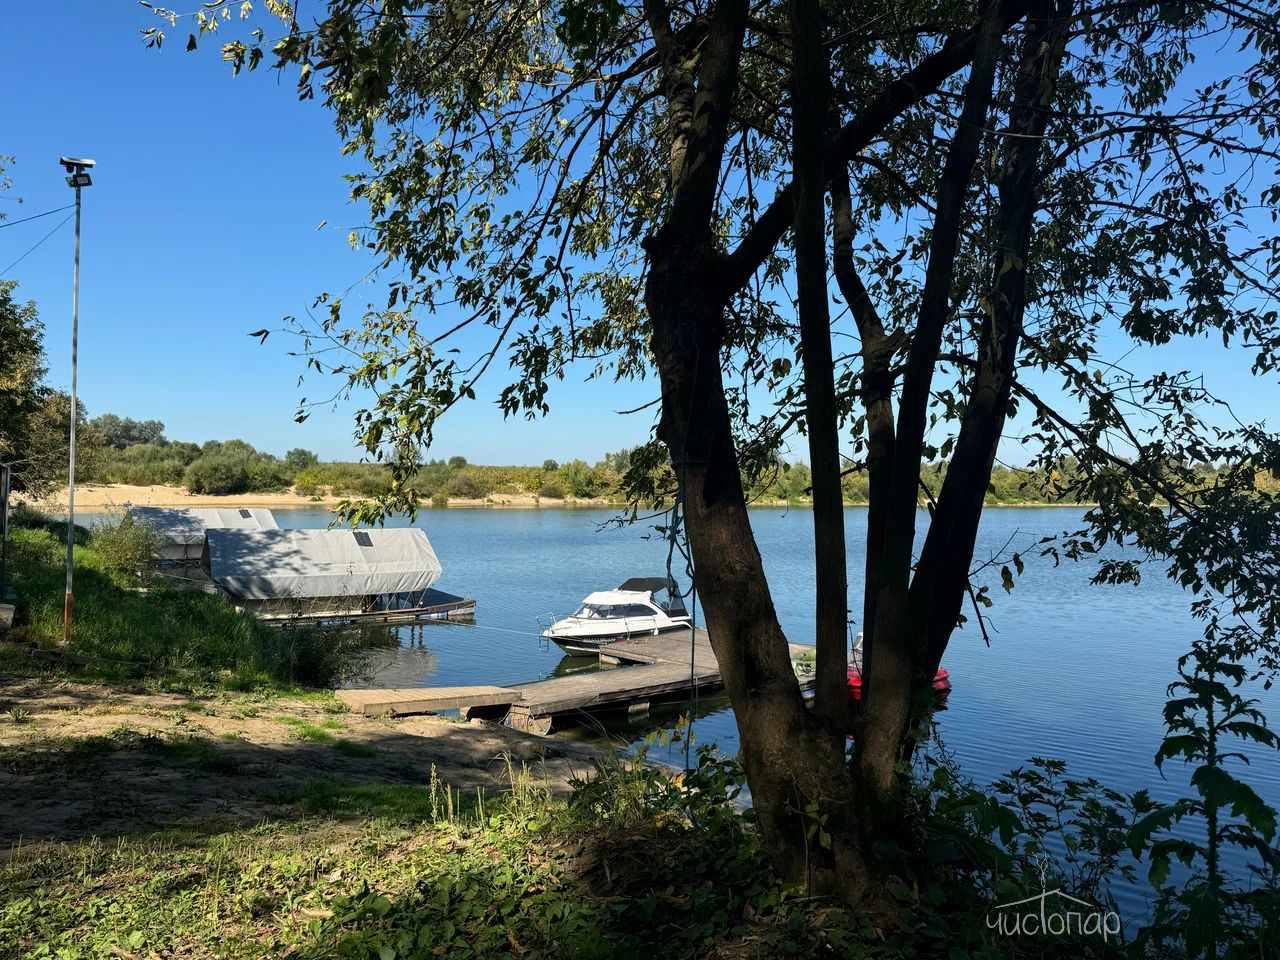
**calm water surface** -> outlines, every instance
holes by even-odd
[[[1039,557],[1039,539],[1080,526],[1080,510],[1001,508],[985,513],[976,558],[981,561],[1004,548],[1021,551],[1027,568],[1010,595],[999,588],[999,565],[985,573],[993,600],[990,649],[972,622],[955,634],[944,661],[954,683],[947,710],[939,715],[941,739],[971,779],[986,783],[1035,756],[1065,759],[1073,777],[1094,777],[1121,791],[1149,787],[1158,798],[1180,795],[1186,776],[1175,762],[1168,765],[1163,781],[1150,762],[1163,734],[1161,710],[1167,685],[1176,678],[1176,659],[1201,632],[1188,612],[1188,596],[1152,565],[1140,586],[1091,586],[1092,565]],[[451,509],[422,511],[415,525],[425,528],[445,569],[439,588],[478,600],[475,627],[432,625],[401,629],[403,649],[385,660],[371,682],[377,686],[508,684],[547,676],[574,663],[540,641],[538,619],[571,612],[588,592],[615,587],[631,576],[661,575],[666,568],[667,544],[650,527],[607,525],[616,513],[604,509]],[[812,514],[806,509],[755,509],[751,516],[781,624],[793,642],[814,642]],[[703,700],[693,728],[697,739],[736,751],[738,733],[725,699]],[[853,507],[846,511],[851,609],[860,611],[866,511]],[[1256,762],[1242,774],[1272,805],[1280,804],[1280,761],[1253,750]],[[281,527],[325,526],[331,518],[325,510],[275,510]],[[1141,892],[1116,890],[1127,913],[1144,912]],[[1280,723],[1279,694],[1256,689],[1265,711]],[[647,732],[645,727],[612,728],[632,741]],[[673,753],[666,758],[678,764],[684,755]]]

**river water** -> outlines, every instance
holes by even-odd
[[[940,738],[969,778],[984,784],[1035,756],[1066,760],[1071,777],[1093,777],[1122,792],[1148,787],[1158,799],[1180,795],[1187,779],[1176,761],[1166,765],[1166,781],[1155,770],[1151,760],[1164,732],[1161,713],[1167,685],[1176,678],[1176,661],[1201,631],[1188,612],[1189,597],[1153,564],[1138,586],[1092,586],[1093,565],[1041,557],[1040,539],[1080,527],[1081,510],[1063,508],[999,508],[984,514],[975,563],[1017,549],[1027,566],[1010,594],[1000,588],[999,563],[978,580],[990,585],[990,648],[972,621],[956,632],[943,662],[954,683],[947,710],[938,715]],[[668,544],[650,526],[610,526],[616,512],[597,509],[446,509],[423,510],[415,524],[425,529],[445,569],[439,588],[478,600],[476,626],[431,625],[401,629],[402,650],[383,658],[371,686],[510,684],[546,676],[576,665],[539,639],[539,618],[571,612],[590,591],[613,588],[629,577],[663,575],[667,566]],[[780,621],[792,642],[814,642],[812,513],[805,508],[752,510],[752,520]],[[732,713],[723,697],[701,700],[693,728],[697,741],[736,750],[737,734]],[[852,507],[846,511],[851,609],[860,611],[866,511]],[[1253,766],[1239,771],[1269,803],[1280,805],[1280,760],[1255,749]],[[685,703],[633,726],[609,726],[607,732],[632,741],[689,709]],[[281,527],[325,526],[332,518],[325,510],[275,510]],[[1146,913],[1142,888],[1115,890],[1127,915]],[[1280,696],[1257,688],[1253,693],[1273,719],[1280,723]],[[684,755],[674,749],[655,758],[679,764]]]

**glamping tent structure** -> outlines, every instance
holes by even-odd
[[[425,533],[417,528],[353,530],[348,529],[258,530],[207,529],[206,571],[217,586],[240,606],[262,619],[319,621],[369,619],[384,621],[431,619],[463,619],[474,615],[475,602],[432,589],[443,570]]]
[[[164,540],[157,553],[157,558],[161,563],[179,566],[195,566],[200,564],[204,548],[206,531],[213,529],[234,529],[248,531],[277,530],[277,524],[270,510],[262,509],[187,508],[175,507],[130,507],[127,514],[136,521],[150,525]]]

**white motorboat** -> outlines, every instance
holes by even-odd
[[[541,634],[570,654],[594,655],[610,644],[646,635],[656,635],[664,631],[690,627],[690,619],[674,580],[659,578],[631,578],[614,590],[595,592],[588,595],[579,610],[570,616],[556,620]]]

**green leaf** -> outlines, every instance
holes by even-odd
[[[1179,820],[1189,812],[1189,806],[1186,800],[1180,800],[1175,803],[1156,808],[1138,821],[1130,830],[1128,838],[1128,846],[1134,857],[1140,858],[1143,850],[1156,832],[1166,830],[1175,822]]]
[[[1166,759],[1176,756],[1181,756],[1188,760],[1192,760],[1201,756],[1205,747],[1204,735],[1196,733],[1167,736],[1158,749],[1155,758],[1156,767],[1161,767]]]
[[[1233,815],[1243,817],[1256,830],[1269,840],[1276,832],[1276,811],[1271,807],[1248,785],[1237,779],[1220,767],[1204,766],[1197,769],[1192,775],[1191,782],[1201,793],[1208,808],[1219,808],[1229,804]]]
[[[1265,725],[1248,721],[1233,721],[1223,725],[1223,729],[1238,737],[1276,748],[1280,748],[1280,737]]]

